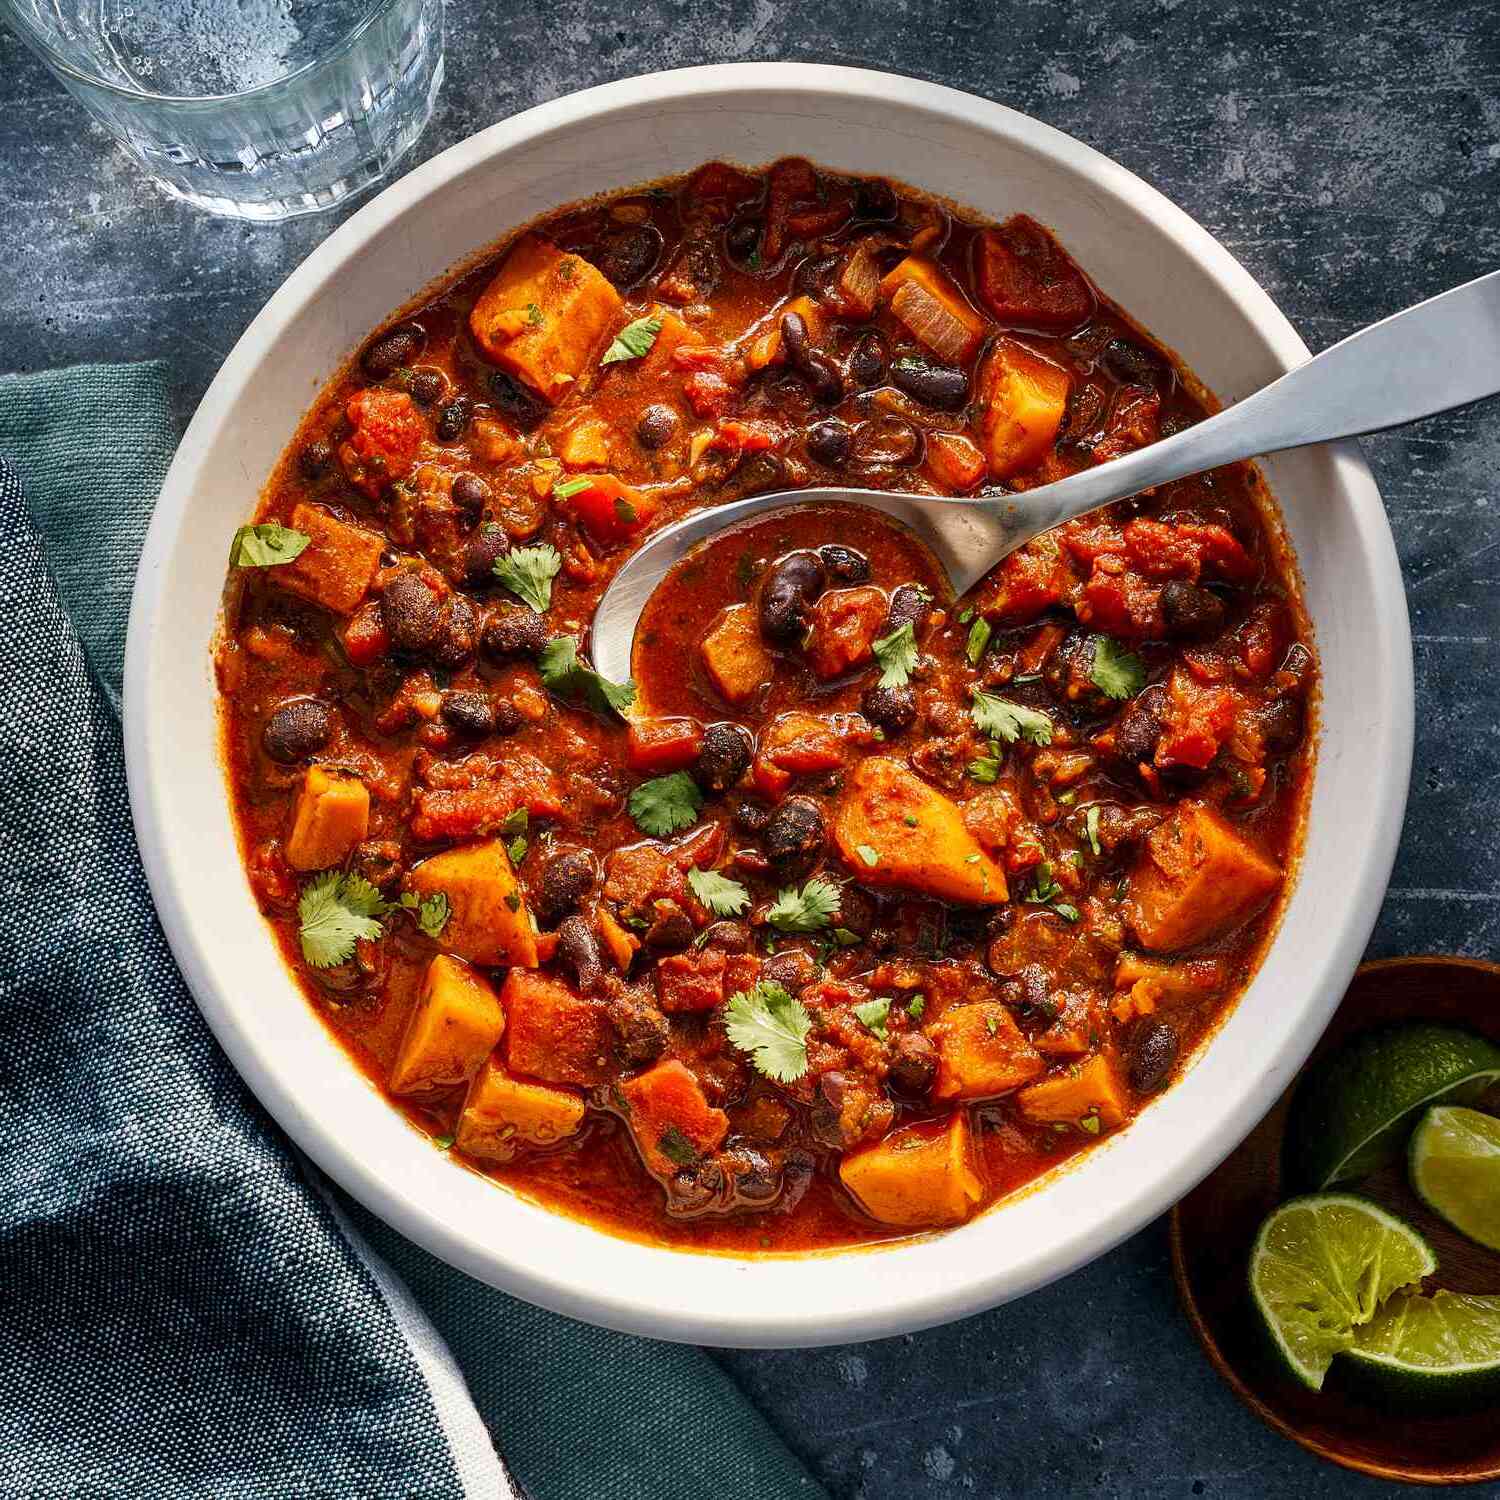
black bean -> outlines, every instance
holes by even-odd
[[[425,652],[437,638],[440,626],[440,605],[437,595],[416,572],[406,571],[395,574],[385,586],[380,599],[382,614],[392,649],[410,655]]]
[[[737,954],[748,953],[753,948],[753,936],[748,925],[742,921],[720,920],[711,924],[702,934],[703,946]]]
[[[913,583],[904,583],[894,590],[891,596],[884,635],[908,623],[912,625],[914,634],[920,636],[931,614],[933,602],[930,592],[920,585]]]
[[[768,569],[761,586],[759,601],[759,621],[762,634],[772,642],[788,645],[800,640],[805,630],[809,611],[826,587],[827,569],[817,553],[806,550],[798,550],[783,556]]]
[[[540,890],[535,902],[538,919],[545,926],[553,926],[565,916],[577,910],[580,904],[593,888],[596,877],[595,858],[586,850],[572,849],[559,852],[549,860],[542,874]]]
[[[808,797],[794,796],[783,801],[773,814],[764,831],[763,840],[767,855],[775,862],[805,861],[822,850],[826,837],[823,813],[818,804]]]
[[[644,408],[637,421],[637,439],[642,447],[652,451],[659,449],[672,439],[678,428],[680,419],[675,409],[666,404],[656,403]]]
[[[483,646],[488,655],[498,660],[524,656],[533,656],[545,646],[549,636],[547,625],[543,617],[527,606],[519,604],[501,604],[491,614],[483,635]]]
[[[1153,387],[1158,384],[1163,373],[1161,364],[1151,353],[1126,340],[1117,338],[1109,342],[1101,352],[1100,359],[1111,375],[1125,383]]]
[[[858,551],[838,544],[828,544],[817,549],[832,578],[847,584],[857,584],[867,582],[872,574],[869,560]]]
[[[376,380],[384,380],[401,367],[408,364],[425,343],[425,331],[415,322],[403,322],[378,336],[366,347],[361,356],[361,366],[365,374]]]
[[[455,504],[470,514],[482,511],[484,507],[493,497],[491,488],[484,480],[471,473],[461,473],[454,478],[451,488],[451,496]]]
[[[443,693],[441,712],[443,720],[460,733],[478,738],[484,737],[495,731],[495,707],[488,695],[480,691],[454,690]]]
[[[1148,688],[1129,703],[1115,721],[1114,732],[1115,752],[1121,760],[1132,766],[1152,760],[1162,731],[1161,711],[1164,707],[1164,696],[1160,685]]]
[[[674,900],[661,899],[654,903],[653,918],[644,935],[644,941],[647,947],[661,951],[679,950],[686,947],[694,938],[695,932],[691,919]]]
[[[1165,812],[1155,807],[1143,806],[1127,808],[1112,803],[1101,806],[1097,829],[1097,837],[1103,854],[1110,855],[1132,848],[1143,841],[1150,832],[1164,820]]]
[[[1168,1080],[1175,1065],[1178,1053],[1178,1038],[1171,1024],[1161,1018],[1144,1021],[1134,1032],[1130,1041],[1129,1075],[1132,1088],[1139,1094],[1149,1094],[1162,1088]]]
[[[455,671],[472,659],[477,647],[480,622],[473,604],[461,594],[456,594],[445,602],[441,609],[438,631],[431,649],[432,658],[436,665]]]
[[[866,718],[886,731],[899,733],[914,722],[917,710],[914,692],[909,684],[885,687],[877,683],[867,688],[862,696],[861,707]]]
[[[736,724],[724,722],[710,725],[705,733],[694,772],[695,778],[708,792],[721,793],[736,783],[749,767],[753,751],[753,742],[748,730]]]
[[[514,733],[528,721],[510,698],[498,697],[492,700],[495,718],[494,733],[501,735],[509,735]]]
[[[888,183],[878,179],[864,179],[859,182],[856,193],[855,218],[861,220],[888,221],[894,219],[900,210],[896,193]]]
[[[800,262],[793,276],[793,286],[796,291],[816,299],[821,299],[827,295],[835,272],[843,262],[841,256],[831,255],[807,256]]]
[[[1257,714],[1257,722],[1265,747],[1273,753],[1286,753],[1296,748],[1303,738],[1305,717],[1302,702],[1292,695],[1282,695],[1261,707]]]
[[[1223,601],[1210,590],[1183,580],[1171,580],[1163,586],[1161,594],[1163,617],[1169,634],[1175,637],[1203,639],[1217,634],[1223,627],[1226,611]]]
[[[598,269],[620,290],[626,290],[643,280],[657,266],[664,244],[663,235],[653,224],[641,224],[621,231],[608,239],[595,259]]]
[[[893,414],[886,414],[860,425],[856,433],[853,448],[854,459],[865,465],[906,467],[919,463],[923,450],[922,435],[913,423]]]
[[[872,331],[863,334],[854,345],[848,360],[848,371],[850,378],[858,388],[867,389],[881,384],[886,377],[887,363],[884,344],[879,334]]]
[[[807,431],[806,444],[808,455],[815,461],[826,466],[835,468],[843,464],[850,452],[852,437],[848,424],[835,418],[827,418],[816,423]]]
[[[582,916],[573,915],[564,919],[559,926],[556,956],[565,969],[572,973],[579,991],[586,994],[597,987],[603,974],[599,945],[589,924]]]
[[[780,325],[788,366],[801,376],[815,399],[826,404],[835,404],[843,396],[843,377],[836,364],[828,356],[810,346],[805,321],[798,313],[783,314]]]
[[[758,254],[762,237],[762,223],[757,219],[740,219],[732,222],[725,234],[725,248],[729,258],[743,266],[750,262]]]
[[[638,995],[626,990],[608,998],[609,1018],[616,1033],[621,1059],[629,1066],[646,1066],[660,1058],[670,1043],[670,1027],[666,1017],[658,1008]]]
[[[762,803],[749,798],[740,798],[734,803],[732,811],[735,825],[744,832],[751,834],[758,834],[765,828],[771,817],[771,810]]]
[[[439,413],[435,431],[438,441],[453,442],[461,438],[473,416],[474,406],[472,398],[464,394],[459,394],[443,406]]]
[[[897,387],[924,404],[943,410],[953,411],[965,406],[969,397],[969,382],[967,374],[961,369],[939,364],[923,356],[907,356],[896,360],[890,367],[891,380]]]
[[[446,383],[442,374],[434,370],[417,370],[412,373],[407,385],[408,392],[416,403],[423,406],[430,406],[442,396]]]
[[[330,444],[326,440],[318,439],[310,442],[303,447],[299,456],[299,466],[305,477],[312,479],[319,478],[326,474],[332,465],[333,455]]]
[[[314,699],[303,698],[290,700],[279,705],[268,718],[263,728],[262,741],[265,752],[271,759],[284,764],[295,763],[325,747],[331,735],[333,724],[333,711],[329,705]]]
[[[496,522],[483,522],[471,532],[465,542],[463,557],[463,578],[466,585],[472,588],[482,587],[494,581],[493,568],[496,561],[509,550],[509,540],[503,528]]]
[[[742,1142],[724,1154],[724,1163],[730,1169],[735,1200],[748,1206],[763,1207],[773,1201],[780,1193],[782,1180],[780,1169],[765,1153]]]
[[[498,410],[517,426],[526,429],[536,426],[545,414],[544,408],[536,397],[505,371],[493,371],[487,381],[492,401]]]
[[[779,985],[793,995],[814,981],[818,974],[818,966],[807,953],[799,949],[789,948],[777,953],[766,959],[761,968],[759,977],[765,982]]]
[[[936,1074],[936,1051],[931,1041],[920,1032],[901,1033],[893,1039],[888,1081],[899,1092],[911,1098],[925,1097],[930,1090]]]

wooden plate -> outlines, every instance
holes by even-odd
[[[1184,1309],[1211,1362],[1239,1397],[1265,1422],[1309,1450],[1342,1466],[1386,1478],[1433,1484],[1458,1484],[1500,1478],[1500,1412],[1493,1408],[1444,1418],[1395,1415],[1361,1403],[1338,1389],[1336,1364],[1323,1393],[1308,1392],[1278,1370],[1267,1352],[1245,1289],[1247,1255],[1259,1223],[1281,1198],[1280,1156],[1291,1089],[1235,1153],[1173,1210],[1170,1229],[1174,1272]],[[1464,1024],[1500,1043],[1500,965],[1455,958],[1408,958],[1368,963],[1360,969],[1313,1058],[1373,1024],[1421,1019]],[[1355,1187],[1415,1224],[1430,1238],[1440,1262],[1434,1284],[1469,1292],[1500,1292],[1500,1257],[1465,1240],[1426,1210],[1410,1190],[1402,1164]]]

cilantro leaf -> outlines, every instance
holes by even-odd
[[[446,893],[440,891],[421,898],[413,891],[402,892],[399,903],[401,908],[416,913],[419,930],[425,935],[435,940],[440,937],[451,915],[450,903]]]
[[[231,547],[231,565],[242,568],[277,566],[292,562],[307,548],[311,540],[309,536],[275,522],[241,526],[235,533]]]
[[[858,1004],[852,1007],[855,1016],[875,1035],[881,1040],[887,1040],[887,1020],[892,1002],[889,997],[882,997]]]
[[[1129,699],[1140,692],[1146,681],[1146,669],[1140,658],[1121,647],[1110,636],[1096,635],[1093,639],[1093,650],[1090,677],[1094,684],[1108,697],[1115,700]]]
[[[676,1125],[669,1125],[658,1138],[658,1147],[675,1166],[684,1167],[691,1165],[697,1158],[698,1152],[682,1131]]]
[[[833,914],[839,909],[840,895],[838,888],[829,882],[815,878],[805,883],[801,889],[790,887],[782,889],[767,914],[767,919],[774,928],[783,933],[810,933],[830,925]]]
[[[492,572],[501,585],[540,613],[544,613],[551,604],[552,581],[561,570],[562,560],[558,550],[549,544],[543,543],[532,547],[515,549],[497,558],[492,566]]]
[[[687,880],[693,893],[702,905],[715,915],[725,917],[742,914],[748,906],[749,896],[746,886],[714,871],[694,867],[688,871]]]
[[[915,1021],[920,1021],[925,1011],[926,1005],[925,996],[921,993],[916,993],[908,1003],[906,1009],[908,1017]]]
[[[879,682],[880,688],[904,687],[917,662],[918,652],[912,623],[908,621],[889,634],[874,641],[872,647],[873,654],[883,670]]]
[[[635,320],[625,326],[610,344],[601,361],[601,365],[641,358],[650,352],[662,327],[662,318],[647,316]]]
[[[519,806],[507,815],[499,830],[500,834],[508,838],[520,835],[525,835],[529,830],[529,809],[524,806]]]
[[[813,1022],[805,1007],[781,986],[761,981],[748,991],[737,992],[728,1002],[725,1011],[725,1028],[731,1042],[749,1055],[755,1067],[766,1076],[782,1083],[794,1082],[806,1073],[808,1065],[806,1038]]]
[[[985,757],[972,760],[967,764],[966,771],[970,778],[981,784],[992,784],[998,780],[1002,762],[996,757]]]
[[[703,804],[703,793],[687,772],[678,771],[643,782],[631,792],[627,804],[630,815],[643,832],[654,837],[664,837],[687,828],[695,822]]]
[[[1045,714],[976,689],[971,689],[973,701],[970,711],[972,720],[982,734],[1011,743],[1023,739],[1040,746],[1049,745],[1054,727],[1049,717]]]
[[[559,636],[549,641],[539,654],[538,664],[544,686],[560,697],[582,704],[601,714],[620,713],[634,702],[636,691],[634,683],[614,684],[579,659],[576,640]]]
[[[971,666],[977,666],[992,636],[992,627],[987,619],[981,616],[974,619],[969,632],[966,649],[967,658]]]
[[[1052,908],[1055,913],[1069,923],[1077,923],[1080,919],[1080,914],[1077,908],[1069,903],[1054,902]]]
[[[378,890],[362,877],[335,871],[326,871],[314,877],[303,889],[298,904],[300,946],[304,960],[314,968],[329,968],[345,962],[353,955],[358,940],[375,940],[384,932],[379,916],[385,913],[386,905]]]

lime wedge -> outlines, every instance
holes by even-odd
[[[1426,1205],[1457,1230],[1489,1249],[1500,1250],[1500,1118],[1467,1108],[1447,1105],[1428,1108],[1412,1137],[1408,1157],[1411,1184]]]
[[[1289,1117],[1284,1152],[1284,1171],[1289,1187],[1316,1190],[1361,1178],[1397,1159],[1418,1112],[1435,1103],[1473,1103],[1500,1075],[1500,1048],[1469,1030],[1431,1023],[1411,1023],[1364,1032],[1306,1073],[1296,1092]]]
[[[1436,1268],[1436,1257],[1416,1229],[1367,1200],[1350,1194],[1332,1193],[1293,1198],[1273,1211],[1259,1229],[1250,1257],[1249,1282],[1251,1296],[1282,1359],[1297,1380],[1318,1390],[1335,1355],[1353,1346],[1355,1328],[1369,1322],[1393,1291],[1415,1283]]]
[[[1401,1408],[1454,1408],[1487,1399],[1500,1385],[1500,1296],[1479,1296],[1440,1291],[1430,1298],[1405,1292],[1394,1294],[1370,1323],[1356,1330],[1353,1346],[1344,1353],[1356,1382]]]

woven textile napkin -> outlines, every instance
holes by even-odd
[[[518,1493],[494,1446],[536,1500],[821,1500],[822,1491],[717,1366],[699,1351],[606,1333],[524,1305],[444,1266],[347,1201],[298,1160],[219,1051],[185,989],[154,917],[131,831],[117,714],[129,587],[144,526],[175,441],[163,366],[89,367],[0,381],[0,786],[0,1114],[6,1127],[0,1158],[0,1496],[291,1500],[295,1497],[507,1497]]]

